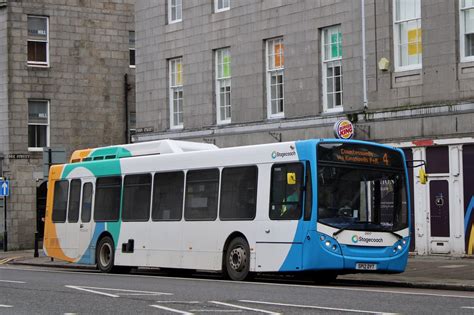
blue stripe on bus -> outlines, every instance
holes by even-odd
[[[105,222],[97,222],[95,226],[94,233],[90,242],[84,253],[82,254],[80,260],[76,263],[83,264],[95,264],[95,246],[97,243],[98,238],[105,230]]]

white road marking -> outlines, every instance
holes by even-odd
[[[171,312],[172,312],[185,315],[193,315],[193,313],[188,312],[175,309],[162,306],[158,305],[149,305],[152,307],[164,310]]]
[[[103,295],[111,297],[118,298],[119,296],[117,295],[101,292],[93,290],[87,289],[80,287],[67,285],[64,287],[66,287],[82,291],[84,291],[96,294]]]
[[[0,307],[7,308],[11,308],[14,306],[8,305],[6,305],[0,304]]]
[[[22,281],[6,280],[0,280],[0,282],[13,283],[24,284],[27,282]]]
[[[260,312],[269,314],[273,314],[275,315],[280,314],[280,313],[254,308],[246,307],[238,305],[221,302],[215,301],[208,301],[211,303],[237,308],[247,310],[258,312]]]
[[[193,309],[189,311],[192,312],[203,312],[205,313],[210,312],[214,312],[231,313],[242,312],[242,310],[217,310],[201,309]]]
[[[473,307],[469,306],[464,306],[460,308],[465,309],[474,309],[474,305]]]
[[[466,265],[445,265],[437,267],[440,268],[444,268],[449,269],[460,268],[468,266]]]
[[[162,279],[171,279],[183,281],[205,282],[234,283],[249,285],[295,287],[313,289],[335,290],[356,291],[379,293],[399,294],[406,295],[412,295],[431,296],[453,298],[474,299],[474,295],[469,296],[467,295],[441,294],[433,293],[411,292],[404,292],[392,290],[381,290],[366,288],[333,287],[325,286],[306,285],[296,284],[283,284],[263,282],[248,282],[242,281],[222,280],[189,278],[167,277],[152,275],[123,275],[105,274],[97,272],[74,272],[48,268],[30,268],[6,267],[0,266],[0,269],[17,270],[21,270],[35,272],[39,272],[62,273],[84,275],[84,274],[97,276],[112,277],[123,277],[146,278],[151,279],[155,278]]]
[[[160,304],[164,303],[168,303],[185,304],[198,304],[201,302],[197,301],[156,301],[156,303],[160,303]]]
[[[349,312],[362,313],[381,314],[382,312],[369,311],[365,310],[350,309],[338,308],[327,307],[308,305],[303,305],[291,304],[281,303],[269,302],[261,301],[243,300],[239,300],[240,302],[249,303],[280,306],[292,307],[301,308],[318,309],[325,310],[342,311]]]
[[[66,287],[98,294],[101,294],[112,297],[120,297],[120,295],[173,295],[172,293],[156,292],[151,291],[131,290],[127,289],[107,288],[98,287],[80,286],[76,286],[66,285]],[[107,291],[120,292],[119,295],[102,292],[103,291]],[[96,291],[98,290],[103,290],[101,291]]]

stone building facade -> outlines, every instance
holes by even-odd
[[[10,195],[7,199],[7,231],[9,249],[33,247],[35,231],[37,227],[37,210],[44,201],[45,186],[43,150],[48,147],[64,151],[67,158],[74,149],[117,144],[127,142],[126,121],[134,120],[135,100],[134,82],[135,70],[130,64],[130,53],[133,46],[134,14],[134,0],[109,0],[105,1],[77,0],[45,0],[23,1],[8,0],[0,4],[0,151],[3,155],[3,175],[10,180]],[[0,232],[4,231],[3,220],[3,207],[0,211]],[[128,99],[128,116],[126,112],[125,94]],[[125,89],[125,74],[130,85]]]
[[[366,0],[362,11],[361,1],[318,0],[211,0],[197,1],[162,0],[138,2],[135,8],[137,39],[137,125],[150,132],[134,135],[136,142],[168,138],[212,142],[222,147],[312,138],[333,138],[333,124],[341,118],[348,118],[355,124],[355,138],[390,144],[404,148],[409,158],[428,160],[428,185],[420,185],[417,173],[413,173],[413,250],[421,254],[471,255],[474,250],[474,184],[471,179],[474,169],[474,49],[473,2],[465,0],[441,1]]]

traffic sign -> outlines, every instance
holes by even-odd
[[[0,179],[0,196],[9,196],[9,180]]]

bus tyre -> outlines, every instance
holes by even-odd
[[[97,264],[98,268],[101,272],[105,272],[108,273],[113,271],[114,265],[114,245],[113,240],[108,236],[104,236],[100,241],[97,246],[96,255]]]
[[[229,245],[226,252],[225,257],[225,272],[226,276],[231,279],[237,281],[242,281],[249,277],[250,259],[250,253],[249,246],[245,239],[241,237],[237,237],[232,240]]]

